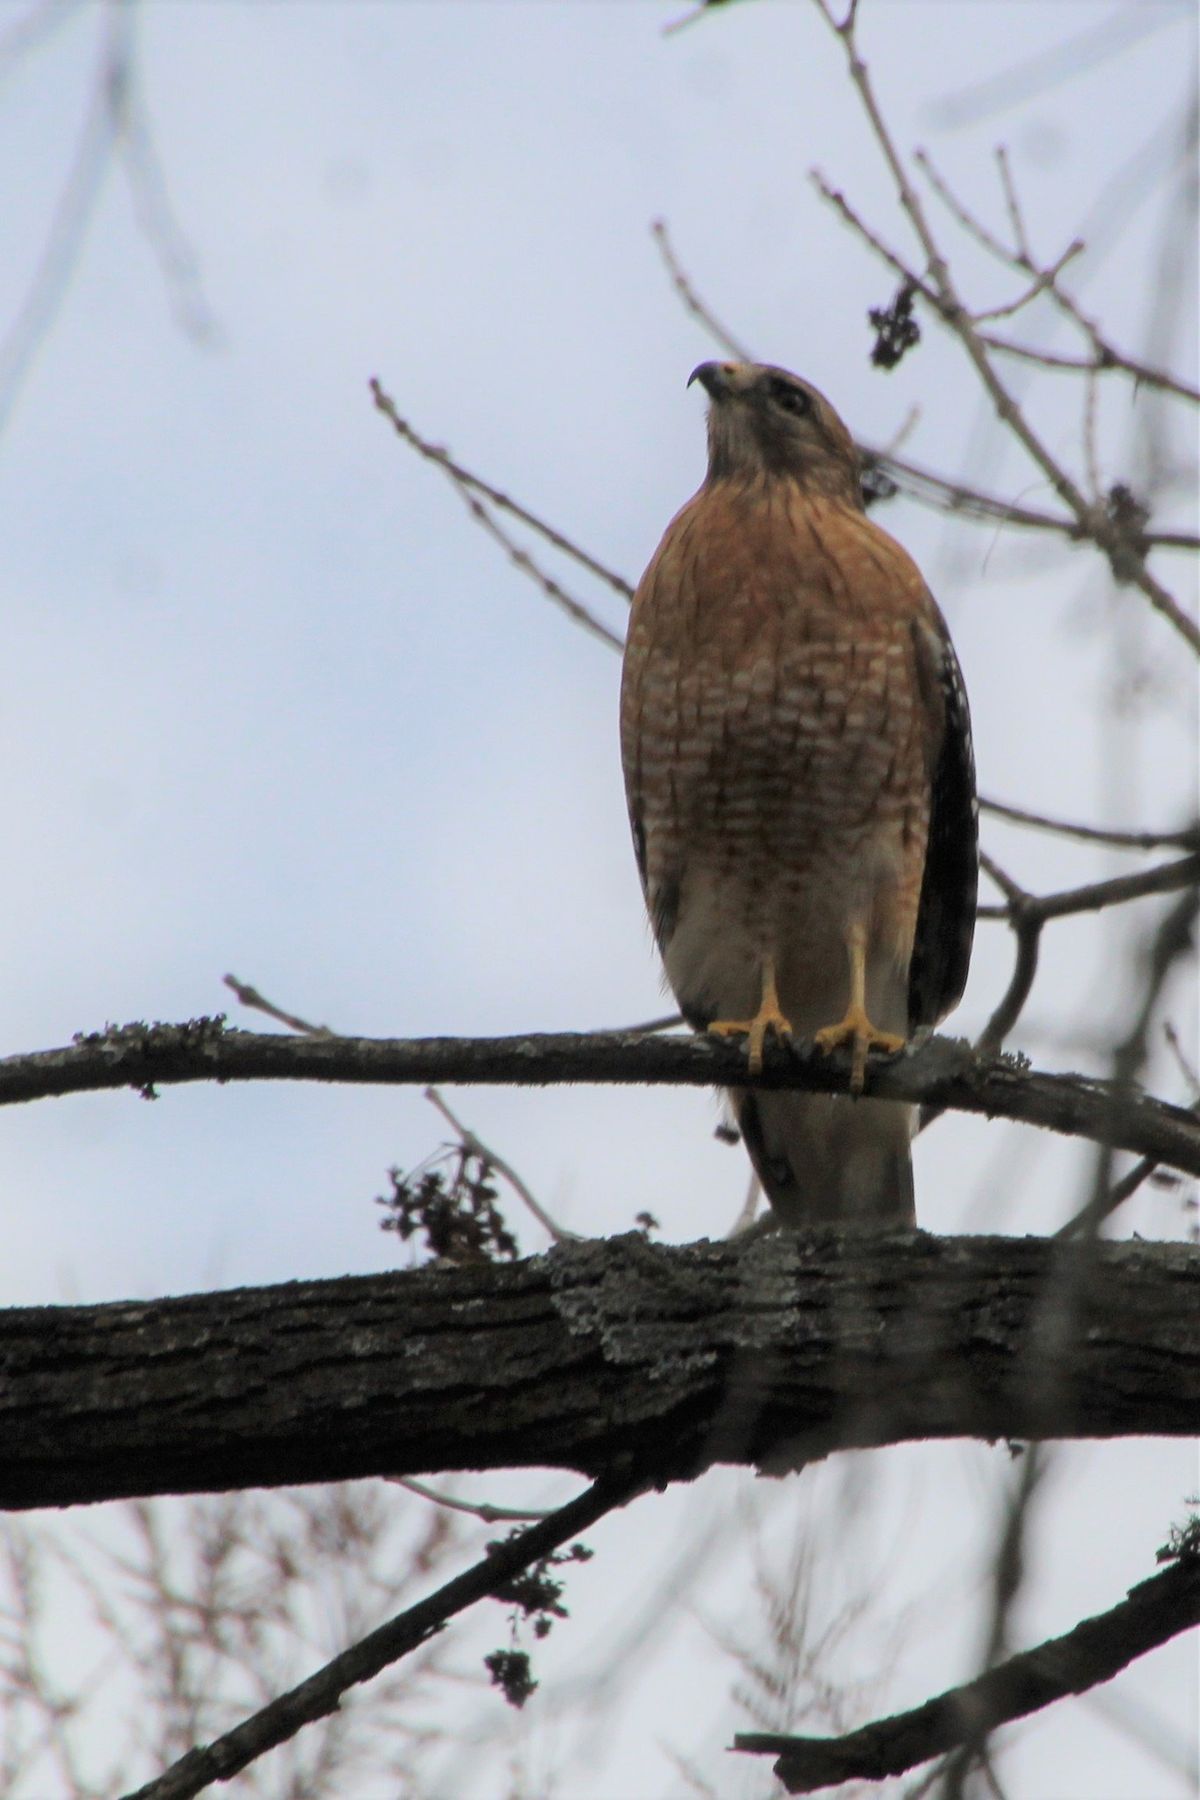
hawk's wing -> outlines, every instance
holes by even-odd
[[[969,707],[959,664],[940,612],[930,600],[931,618],[913,623],[919,689],[929,717],[931,812],[928,842],[909,977],[909,1029],[934,1025],[957,1004],[966,984],[975,924],[978,871],[978,812]]]

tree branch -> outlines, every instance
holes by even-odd
[[[77,1038],[71,1046],[0,1059],[0,1106],[77,1092],[131,1087],[150,1098],[159,1084],[240,1080],[308,1080],[397,1085],[464,1083],[519,1085],[581,1082],[624,1085],[743,1086],[848,1093],[851,1058],[845,1051],[826,1056],[807,1043],[767,1044],[761,1075],[749,1078],[743,1047],[703,1036],[650,1036],[633,1033],[535,1034],[490,1039],[302,1037],[231,1030],[218,1017],[174,1025],[136,1023]],[[1008,1119],[1107,1144],[1200,1175],[1200,1126],[1191,1112],[1136,1092],[1117,1092],[1110,1083],[1078,1075],[1035,1072],[1012,1057],[979,1057],[964,1041],[935,1037],[891,1059],[873,1055],[867,1065],[865,1095],[940,1106]]]
[[[648,1480],[690,1479],[716,1462],[749,1463],[779,1473],[834,1450],[928,1439],[1188,1435],[1200,1432],[1200,1251],[1183,1243],[1054,1244],[1039,1240],[829,1230],[669,1248],[636,1234],[561,1247],[518,1263],[478,1264],[97,1306],[45,1307],[0,1311],[0,1506],[16,1509],[127,1497],[459,1470],[552,1467],[597,1476],[638,1466]],[[1047,1387],[1035,1340],[1049,1297],[1068,1287],[1086,1254],[1074,1326]]]
[[[217,1781],[225,1782],[268,1750],[290,1739],[305,1725],[333,1713],[349,1687],[367,1680],[421,1645],[455,1615],[494,1592],[514,1576],[634,1496],[637,1483],[609,1478],[600,1480],[579,1497],[508,1541],[495,1545],[481,1561],[340,1654],[299,1685],[281,1695],[209,1745],[194,1747],[160,1776],[126,1796],[124,1800],[188,1800]]]
[[[1200,820],[1178,830],[1161,832],[1122,830],[1090,826],[1078,822],[1054,818],[980,795],[979,803],[981,810],[1014,823],[1084,841],[1097,842],[1119,848],[1146,850],[1161,848],[1175,848],[1188,851],[1200,851]]]
[[[734,1739],[735,1750],[779,1756],[774,1772],[789,1793],[808,1793],[854,1779],[878,1780],[907,1771],[1007,1721],[1023,1717],[1069,1695],[1081,1693],[1115,1676],[1132,1662],[1200,1621],[1200,1554],[1184,1553],[1169,1568],[1130,1590],[1127,1598],[1106,1613],[1083,1620],[1067,1634],[1012,1658],[971,1683],[941,1695],[908,1712],[887,1718],[837,1739],[826,1740],[767,1734],[740,1734]]]
[[[1042,896],[1021,892],[1002,907],[981,906],[977,915],[982,918],[1009,918],[1016,909],[1021,917],[1039,923],[1085,912],[1096,911],[1142,897],[1193,887],[1200,879],[1200,858],[1199,854],[1176,859],[1144,871]]]
[[[633,588],[624,578],[545,520],[452,458],[446,449],[422,437],[402,415],[377,378],[370,378],[369,387],[376,409],[389,420],[397,434],[424,458],[436,464],[460,491],[480,497],[499,510],[506,512],[541,536],[556,549],[577,562],[627,600],[632,598]]]
[[[1100,503],[1091,501],[1046,445],[994,368],[989,348],[957,290],[948,263],[926,217],[924,207],[880,111],[867,66],[860,56],[855,35],[853,10],[839,23],[828,0],[813,0],[817,10],[842,43],[851,80],[896,189],[897,198],[926,259],[927,274],[918,273],[861,222],[841,194],[815,176],[826,197],[899,276],[925,297],[937,317],[958,339],[1001,420],[1052,486],[1083,532],[1104,553],[1117,583],[1135,585],[1194,650],[1200,653],[1200,627],[1147,567],[1144,550],[1136,537]]]
[[[972,521],[1007,524],[1060,534],[1073,542],[1091,541],[1091,529],[1074,517],[1047,513],[970,487],[900,458],[893,450],[859,441],[857,445],[866,470],[881,469],[907,496],[942,513],[953,514]],[[671,280],[684,305],[726,354],[740,361],[753,360],[748,349],[716,318],[681,264],[664,220],[657,220],[651,230]],[[1178,531],[1142,531],[1137,541],[1148,550],[1155,547],[1198,550],[1200,541],[1194,533]],[[822,185],[824,195],[838,205],[858,230],[865,230],[840,195]],[[872,238],[873,247],[890,260],[902,279],[912,279],[902,263]]]

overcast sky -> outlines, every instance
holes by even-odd
[[[10,36],[27,9],[0,12],[0,482],[6,627],[0,728],[6,840],[4,1052],[48,1047],[109,1022],[240,1012],[220,979],[230,969],[286,1007],[349,1032],[404,1035],[614,1027],[664,1010],[628,841],[616,741],[617,656],[567,622],[475,526],[443,478],[399,443],[369,403],[376,375],[415,425],[633,579],[703,472],[702,399],[685,378],[714,347],[674,294],[648,228],[660,216],[706,301],[754,351],[817,382],[864,441],[886,442],[918,407],[907,455],[1030,506],[1054,503],[1037,471],[999,443],[962,354],[936,331],[890,376],[871,368],[866,313],[895,283],[811,189],[816,164],[890,240],[904,241],[888,184],[828,34],[802,1],[735,5],[666,35],[687,4],[291,4],[157,0],[133,22],[143,183],[86,147],[108,19],[80,5],[23,54]],[[162,1294],[395,1266],[371,1198],[445,1136],[419,1092],[295,1085],[82,1096],[5,1114],[0,1295],[10,1304]],[[1004,230],[992,146],[1007,142],[1038,254],[1088,238],[1075,286],[1118,343],[1147,344],[1181,112],[1194,88],[1195,29],[1186,3],[863,0],[862,41],[899,146],[925,143],[964,196]],[[981,788],[996,798],[1095,821],[1171,827],[1194,811],[1195,691],[1175,638],[1136,598],[1112,593],[1093,558],[944,518],[900,499],[878,516],[921,562],[950,622],[973,701]],[[715,1102],[703,1093],[476,1090],[454,1102],[572,1229],[613,1233],[648,1208],[672,1241],[724,1232],[745,1192],[744,1157],[714,1140]],[[1197,1473],[1188,1447],[1138,1443],[1070,1451],[1039,1511],[1038,1564],[1016,1619],[1023,1643],[1111,1604],[1145,1574]],[[897,1670],[887,1702],[908,1705],[965,1670],[981,1629],[975,1589],[1004,1474],[997,1453],[976,1446],[896,1453],[878,1490],[907,1495],[909,1538],[879,1525],[872,1542],[905,1565],[905,1592],[945,1580],[961,1617]],[[933,1231],[1051,1230],[1087,1193],[1087,1154],[1013,1126],[946,1118],[917,1147],[918,1218]],[[697,1630],[648,1666],[627,1728],[564,1786],[572,1796],[683,1793],[663,1741],[727,1776],[719,1748],[740,1724],[724,1661]],[[1129,992],[1109,971],[1129,920],[1052,927],[1047,973],[1016,1039],[1042,1066],[1099,1068]],[[1082,1707],[1036,1725],[1010,1765],[1021,1800],[1182,1794],[1188,1790]],[[731,1504],[736,1483],[715,1476],[598,1530],[613,1559],[590,1600],[578,1575],[577,1642],[616,1627],[621,1582],[645,1583],[664,1542]],[[1030,888],[1044,890],[1138,864],[990,824],[984,840]],[[1186,1735],[1195,1713],[1196,1650],[1179,1644],[1140,1664],[1119,1686]],[[978,1031],[1008,979],[1010,946],[986,925],[955,1031]],[[1123,384],[1100,415],[1106,482],[1126,476],[1146,403]],[[1026,383],[1031,409],[1055,448],[1079,467],[1079,393]],[[29,296],[90,186],[97,187],[77,256],[35,319]],[[1179,1194],[1146,1188],[1120,1229],[1180,1236]],[[998,265],[947,233],[979,305],[1016,292]],[[716,1579],[696,1604],[753,1623],[752,1599]],[[803,1477],[771,1510],[785,1537],[811,1499]],[[618,632],[623,602],[570,581]],[[1194,1036],[1193,1004],[1181,989],[1171,1016]],[[1167,350],[1192,356],[1187,317]],[[1178,495],[1159,523],[1191,521]],[[1161,1089],[1187,1097],[1165,1058]]]

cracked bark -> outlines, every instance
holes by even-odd
[[[1196,1434],[1200,1429],[1200,1253],[1186,1244],[1109,1243],[1092,1247],[1077,1331],[1049,1386],[1039,1376],[1039,1339],[1080,1248],[1038,1240],[827,1231],[737,1243],[653,1246],[637,1235],[561,1247],[517,1264],[419,1270],[141,1302],[0,1312],[0,1506],[19,1508],[367,1476],[537,1466],[597,1475],[641,1468],[648,1483],[691,1477],[715,1462],[749,1463],[777,1473],[834,1450],[932,1438]]]

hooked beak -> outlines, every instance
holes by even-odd
[[[715,399],[726,387],[725,371],[721,364],[709,361],[701,363],[694,368],[688,379],[688,387],[699,381],[710,398]]]
[[[754,373],[752,365],[731,362],[703,362],[692,371],[687,386],[699,381],[712,401],[719,401],[743,390],[750,384]]]

